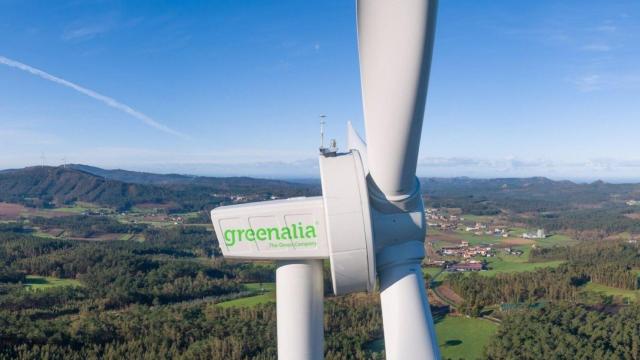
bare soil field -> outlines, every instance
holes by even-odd
[[[441,285],[436,289],[438,293],[440,295],[456,305],[457,306],[461,304],[464,300],[461,296],[456,293],[450,288],[448,284],[447,285],[446,283]]]
[[[29,209],[22,205],[18,204],[13,204],[0,202],[0,219],[7,220],[15,220],[19,218],[22,214],[28,212]]]
[[[500,243],[496,245],[496,247],[501,248],[509,247],[513,246],[528,245],[533,244],[536,242],[534,240],[514,237],[508,237],[510,238],[506,238],[502,239]]]
[[[454,244],[458,244],[459,245],[464,239],[453,233],[445,233],[431,234],[427,231],[427,236],[430,241],[441,241]]]
[[[160,204],[162,203],[141,203],[143,204],[138,204],[134,206],[141,209],[151,210],[154,209],[161,209],[166,210],[176,206],[178,205],[174,203]]]
[[[430,305],[435,306],[439,306],[437,307],[443,306],[447,306],[448,304],[440,300],[440,298],[435,294],[434,293],[432,289],[428,289],[428,298]]]
[[[159,222],[169,222],[170,220],[167,216],[162,214],[157,214],[159,215],[147,215],[143,216],[142,220],[144,221]]]
[[[57,217],[74,216],[79,214],[69,212],[55,210],[36,210],[28,214],[31,216],[39,216],[51,218],[52,217]]]
[[[640,213],[636,212],[634,213],[625,214],[625,216],[631,219],[636,220],[640,220]]]
[[[57,217],[70,216],[75,215],[74,213],[52,210],[46,210],[30,208],[23,206],[25,205],[17,204],[0,202],[0,220],[18,220],[22,217],[32,217],[36,216],[49,217]]]

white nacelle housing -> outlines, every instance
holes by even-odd
[[[312,258],[320,259],[329,257],[322,197],[313,197],[309,198],[295,198],[221,207],[214,209],[211,213],[214,227],[224,256],[228,258],[261,259],[289,259]]]
[[[373,291],[375,284],[375,262],[371,218],[363,163],[357,150],[344,154],[320,155],[320,163],[323,197],[296,198],[220,207],[211,212],[212,221],[223,255],[228,258],[285,260],[298,259],[330,259],[334,293],[343,294],[360,291]]]
[[[368,192],[365,176],[364,166],[358,151],[354,150],[349,153],[330,157],[320,156],[320,169],[329,244],[334,293],[338,295],[361,291],[373,291],[375,286],[375,256],[373,244],[373,234]]]

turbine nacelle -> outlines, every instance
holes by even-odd
[[[211,217],[224,257],[229,258],[257,260],[330,259],[333,288],[335,295],[361,291],[373,291],[376,279],[372,224],[364,163],[358,151],[354,150],[347,153],[327,153],[319,155],[319,159],[323,196],[305,197],[220,207],[212,210]]]

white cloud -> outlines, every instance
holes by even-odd
[[[640,73],[615,74],[611,73],[601,74],[596,74],[592,73],[577,77],[571,80],[570,80],[580,92],[589,92],[599,90],[626,89],[633,89],[640,88]]]
[[[609,45],[602,43],[592,43],[586,45],[582,47],[582,50],[586,51],[599,52],[607,52],[611,50],[611,48]]]
[[[600,89],[602,84],[602,79],[600,75],[596,74],[587,74],[577,78],[573,81],[578,90],[582,92],[588,92]]]
[[[605,25],[601,25],[595,28],[596,31],[604,33],[612,33],[617,31],[617,26],[610,24],[603,24]]]
[[[88,40],[105,33],[109,31],[110,27],[104,24],[93,24],[95,25],[80,26],[69,28],[62,33],[62,39],[66,41],[77,41]]]

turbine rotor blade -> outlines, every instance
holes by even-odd
[[[416,169],[427,90],[434,36],[437,0],[359,0],[357,4],[359,53],[364,111],[368,150],[368,166],[376,186],[388,199],[404,197],[416,191]]]

